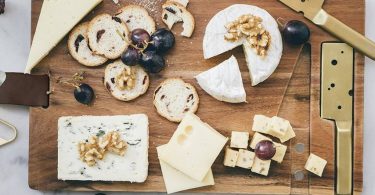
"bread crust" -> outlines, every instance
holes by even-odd
[[[129,18],[125,18],[124,14],[132,11],[137,10],[138,14],[143,15],[142,25],[146,25],[148,27],[145,29],[150,35],[153,34],[156,30],[156,24],[154,20],[149,14],[147,10],[145,8],[138,5],[135,5],[131,4],[133,5],[128,5],[121,8],[120,8],[115,16],[119,17],[127,26],[130,32],[135,29],[138,28],[142,28],[142,26],[140,26],[132,27],[129,23],[131,19]]]

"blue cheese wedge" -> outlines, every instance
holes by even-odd
[[[166,146],[164,152],[159,154],[160,159],[167,163],[171,166],[198,181],[202,181],[207,174],[215,160],[225,145],[228,140],[228,138],[222,135],[206,123],[202,122],[199,117],[189,112],[183,119],[176,130],[171,139]]]
[[[215,185],[214,180],[211,168],[205,177],[201,182],[193,179],[183,173],[172,167],[159,158],[159,160],[163,176],[164,181],[166,188],[168,194],[182,191],[201,187],[206,186]],[[166,144],[161,146],[157,147],[157,150],[158,154],[162,153],[165,148]]]
[[[71,116],[63,117],[59,118],[58,123],[58,179],[64,180],[99,181],[124,181],[141,183],[146,180],[148,173],[148,149],[149,145],[148,124],[148,117],[142,113],[137,115],[101,116],[79,116],[75,117]],[[90,167],[80,159],[78,144],[93,136],[100,136],[111,131],[118,132],[123,140],[128,144],[124,156],[122,156],[110,153],[106,154],[102,160],[98,160],[96,165]]]

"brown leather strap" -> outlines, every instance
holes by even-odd
[[[6,73],[6,78],[3,84],[0,85],[0,104],[12,104],[16,105],[37,106],[48,107],[49,99],[48,95],[49,87],[49,75],[34,75],[19,73]]]

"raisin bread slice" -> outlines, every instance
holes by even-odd
[[[193,85],[186,83],[181,79],[177,78],[172,78],[164,81],[157,87],[154,93],[154,99],[153,103],[158,113],[162,116],[173,122],[180,122],[184,117],[188,113],[194,113],[198,110],[199,102],[199,97]]]
[[[68,42],[68,46],[69,52],[73,58],[79,62],[81,64],[87,66],[98,66],[106,62],[107,58],[104,57],[99,55],[94,54],[88,44],[87,31],[89,23],[87,22],[86,22],[79,25],[72,30],[69,36]]]
[[[162,5],[163,10],[162,11],[162,18],[163,22],[167,25],[169,29],[173,29],[172,28],[174,24],[179,22],[183,22],[183,30],[181,34],[183,36],[187,37],[191,37],[192,34],[194,30],[195,24],[195,20],[192,14],[181,4],[176,2],[169,1]]]
[[[110,16],[109,14],[102,14],[95,17],[89,24],[88,32],[87,33],[89,41],[89,45],[92,50],[97,54],[103,55],[110,59],[115,59],[119,57],[125,51],[129,45],[129,41],[124,39],[128,39],[129,32],[127,27],[124,22],[122,22],[120,18]]]
[[[168,2],[175,2],[180,4],[185,7],[187,7],[187,6],[189,2],[189,0],[168,0]]]
[[[115,98],[122,101],[128,101],[133,100],[140,96],[146,92],[149,86],[149,76],[140,65],[134,66],[128,66],[124,64],[120,59],[110,64],[106,67],[104,80],[104,84],[106,88],[111,94]]]
[[[146,9],[140,6],[136,5],[129,5],[120,9],[116,15],[114,16],[120,18],[127,26],[130,32],[135,29],[140,28],[146,30],[150,35],[156,31],[156,25],[154,19],[151,17]]]

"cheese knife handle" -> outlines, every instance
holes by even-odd
[[[336,172],[337,170],[336,180],[337,184],[336,189],[337,194],[352,194],[352,158],[353,154],[352,149],[352,121],[336,121],[337,131],[336,154]]]
[[[330,15],[326,12],[324,10],[320,10],[317,15],[313,18],[313,22],[329,32],[335,36],[343,41],[344,41],[350,45],[361,53],[374,60],[375,60],[375,42],[367,38],[363,35],[356,31],[351,28],[337,19]]]

